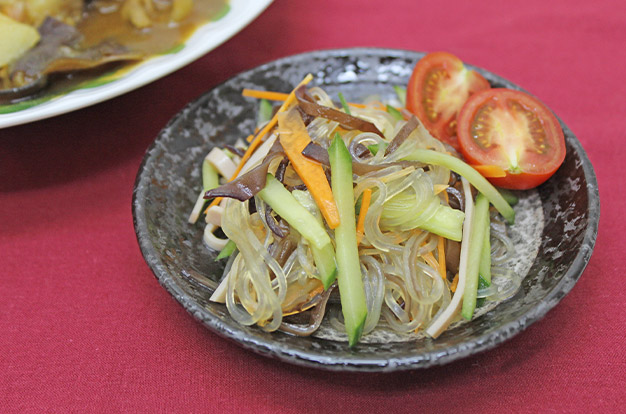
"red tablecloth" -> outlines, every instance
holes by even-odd
[[[278,0],[252,24],[219,48],[180,71],[129,94],[89,108],[55,118],[0,131],[0,412],[327,412],[623,412],[626,401],[625,286],[625,186],[621,180],[626,154],[626,81],[626,10],[622,1],[529,0],[522,2],[484,1],[300,1]],[[377,46],[427,51],[446,50],[519,84],[549,105],[576,134],[593,162],[600,186],[602,213],[596,248],[587,269],[571,293],[541,321],[494,350],[439,368],[387,375],[341,374],[301,368],[258,356],[208,331],[183,310],[158,283],[141,257],[133,229],[130,206],[133,183],[143,153],[165,123],[191,99],[234,74],[278,57],[310,50],[355,46]]]

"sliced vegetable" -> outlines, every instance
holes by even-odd
[[[363,191],[361,201],[359,215],[357,224],[356,228],[357,236],[357,243],[360,243],[364,235],[364,227],[365,217],[369,208],[371,200],[372,191],[369,187]]]
[[[312,74],[307,74],[302,80],[287,97],[277,112],[272,118],[254,137],[236,169],[234,173],[229,179],[230,182],[236,179],[249,160],[255,152],[255,151],[261,144],[264,137],[277,123],[278,120],[277,115],[290,107],[295,100],[295,91],[296,89],[309,83],[313,78]],[[216,197],[209,206],[210,207],[217,204],[221,201],[222,197]]]
[[[438,241],[437,248],[439,267],[439,271],[441,276],[445,281],[446,279],[447,273],[446,266],[445,243],[445,239],[441,236]]]
[[[446,195],[446,201],[447,199],[447,192],[445,192],[449,187],[449,185],[445,184],[434,184],[433,187],[434,194],[438,194],[444,192],[445,197]]]
[[[535,187],[544,182],[555,173],[564,160],[566,151],[563,131],[558,121],[549,109],[537,99],[521,91],[499,88],[480,92],[470,97],[459,113],[457,130],[461,152],[470,163],[482,165],[497,165],[507,172],[503,177],[492,177],[488,179],[496,186],[513,189],[527,189]]]
[[[408,160],[417,161],[424,163],[443,166],[466,178],[477,190],[485,195],[489,201],[508,222],[514,224],[515,212],[498,191],[481,175],[469,165],[456,157],[446,154],[431,150],[417,149],[404,159]]]
[[[471,232],[474,213],[474,203],[470,201],[472,198],[470,185],[466,179],[462,177],[463,190],[465,197],[468,201],[465,205],[465,218],[463,226],[463,237],[461,245],[461,251],[459,263],[459,272],[452,284],[451,289],[455,292],[449,304],[432,322],[426,329],[426,333],[435,339],[444,331],[457,316],[462,304],[463,297],[466,284],[466,275],[469,246],[469,240]]]
[[[279,215],[296,230],[318,251],[318,255],[314,255],[315,262],[322,281],[325,287],[330,286],[335,279],[334,253],[331,240],[326,230],[306,208],[302,206],[290,192],[271,174],[267,174],[266,183],[265,188],[258,193],[259,197],[266,203]]]
[[[320,276],[324,289],[329,289],[336,279],[337,273],[337,268],[335,255],[335,251],[332,244],[327,244],[321,250],[312,244],[311,249],[316,267]]]
[[[456,273],[451,284],[450,285],[450,289],[452,293],[456,292],[459,280],[459,273]]]
[[[335,253],[331,244],[323,249],[319,249],[314,245],[310,245],[311,249],[318,271],[320,275],[326,275],[323,280],[324,289],[328,289],[336,277],[336,272]],[[317,205],[310,194],[306,192],[298,190],[291,191],[291,193],[298,202],[310,212],[314,215],[319,224],[323,227],[322,215]]]
[[[283,101],[288,100],[289,94],[285,93],[268,91],[248,89],[244,88],[242,92],[242,96],[255,98],[267,100],[279,101]]]
[[[381,146],[383,148],[381,149],[386,149],[388,145],[387,143],[383,143],[381,142],[380,144],[376,144],[368,145],[367,147],[374,156],[377,154]]]
[[[320,249],[331,242],[330,238],[325,230],[310,212],[303,207],[283,185],[271,174],[267,174],[266,183],[264,189],[259,192],[258,196],[264,201],[279,215],[293,227],[308,241],[313,245]]]
[[[464,213],[445,205],[439,205],[434,215],[423,223],[418,226],[420,228],[448,239],[456,241],[462,241],[462,226],[464,218]]]
[[[502,167],[495,165],[485,165],[475,164],[471,167],[473,168],[486,178],[497,178],[506,176],[506,171]]]
[[[478,291],[479,291],[486,288],[490,286],[490,283],[487,283],[485,279],[479,274],[478,285]],[[476,308],[480,308],[484,303],[486,299],[485,297],[481,297],[476,299]]]
[[[407,92],[406,88],[396,85],[393,86],[393,87],[399,100],[403,107],[406,107],[406,100]]]
[[[218,261],[224,258],[230,257],[232,254],[236,249],[236,245],[233,241],[229,240],[226,244],[224,248],[223,248],[215,259],[215,261]]]
[[[351,156],[341,137],[337,136],[333,141],[328,151],[331,168],[331,178],[333,193],[335,195],[341,221],[335,232],[337,269],[338,271],[337,278],[340,292],[342,311],[344,318],[346,331],[349,339],[349,346],[354,347],[361,337],[367,314],[367,309],[357,244],[354,203]]]
[[[343,94],[343,93],[340,92],[338,95],[341,104],[346,114],[351,115],[350,108],[349,110],[348,104]]]
[[[475,209],[469,241],[469,246],[466,275],[466,282],[464,291],[462,312],[461,313],[464,318],[468,320],[472,318],[476,305],[478,285],[479,265],[482,257],[486,226],[489,222],[489,202],[484,195],[480,194],[476,197]]]
[[[385,226],[397,228],[404,231],[418,228],[423,229],[449,239],[457,241],[461,241],[464,215],[462,211],[454,209],[446,205],[441,204],[439,197],[435,197],[434,194],[427,196],[423,201],[419,201],[420,207],[417,212],[414,206],[417,201],[415,191],[413,190],[406,190],[397,194],[385,201],[380,219],[380,224]]]
[[[456,137],[456,116],[470,95],[482,90],[489,89],[490,85],[479,73],[466,68],[458,57],[446,52],[435,52],[427,55],[418,61],[410,78],[407,90],[407,99],[406,106],[408,110],[416,115],[432,135],[440,140],[449,144],[458,149],[458,143]]]
[[[514,206],[519,202],[519,198],[512,192],[506,189],[499,189],[499,191],[502,196],[509,204],[509,205]]]
[[[278,114],[278,121],[279,139],[281,144],[293,167],[312,195],[330,228],[336,228],[339,224],[340,219],[332,192],[322,166],[319,164],[302,155],[302,151],[311,141],[303,121],[298,111],[294,109]]]
[[[263,138],[278,122],[278,115],[290,107],[295,100],[295,91],[300,87],[302,87],[310,82],[313,78],[311,74],[308,74],[288,96],[272,119],[266,124],[264,128],[260,130],[252,141],[248,149],[242,158],[242,159],[234,176],[229,179],[233,180],[236,176],[236,175],[243,167],[248,158],[251,156],[254,151],[261,143]]]
[[[242,92],[242,96],[268,100],[279,101],[284,101],[288,98],[289,94],[278,92],[259,90],[250,89],[244,88]],[[357,103],[347,102],[347,105],[358,108],[366,108],[368,105]]]
[[[489,218],[486,222],[484,233],[484,238],[482,246],[481,255],[479,266],[479,274],[484,280],[488,287],[491,283],[491,245],[490,238],[491,230],[490,221]]]
[[[401,112],[397,109],[392,106],[387,104],[386,106],[386,110],[389,114],[393,116],[395,120],[400,121],[398,120],[403,120],[404,118]]]
[[[207,191],[218,186],[219,186],[219,178],[217,170],[213,167],[209,161],[205,158],[202,164],[202,169],[201,167],[202,174],[202,178],[203,188]]]
[[[257,125],[261,125],[271,120],[273,108],[269,101],[265,99],[261,99],[259,103],[259,108],[257,120]]]

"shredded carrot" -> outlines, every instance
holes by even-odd
[[[204,213],[207,214],[208,210],[214,206],[220,203],[223,199],[223,197],[216,197],[209,205],[205,210]]]
[[[277,101],[284,101],[288,99],[289,94],[285,93],[268,91],[261,90],[257,90],[244,88],[242,92],[242,96],[247,97]]]
[[[443,237],[439,237],[438,246],[437,245],[439,264],[439,271],[443,279],[446,279],[446,271],[447,273],[446,267],[445,246],[444,247],[445,241]]]
[[[306,186],[315,201],[326,221],[331,229],[335,228],[339,225],[340,221],[338,210],[329,184],[322,165],[302,155],[302,151],[311,141],[302,118],[294,108],[290,110],[278,114],[278,129],[280,142],[295,171]]]
[[[435,195],[440,193],[445,190],[450,186],[441,184],[436,184],[432,187],[434,188],[434,193]]]
[[[247,142],[249,143],[253,140],[254,136],[253,134],[250,134],[246,139]]]
[[[279,92],[268,91],[251,89],[243,89],[242,94],[243,96],[248,97],[260,99],[264,99],[276,101],[283,101],[288,98],[288,94]],[[348,105],[353,107],[362,109],[367,107],[367,105],[359,103],[354,103],[348,102]],[[379,106],[384,110],[386,109],[379,102]]]
[[[369,187],[363,192],[359,214],[358,220],[356,228],[357,238],[357,244],[361,244],[360,243],[364,235],[364,225],[365,217],[369,208],[371,200],[372,191]]]
[[[506,171],[499,166],[495,165],[471,165],[476,170],[483,176],[487,178],[498,178],[506,176]]]
[[[450,286],[450,290],[454,293],[456,290],[459,280],[459,274],[457,273],[454,278]]]
[[[380,101],[376,101],[374,106],[378,108],[377,109],[384,111],[386,111],[386,105],[385,105]]]
[[[363,104],[356,103],[352,103],[348,102],[348,105],[356,108],[360,108],[362,109],[367,108],[367,105]]]
[[[230,181],[234,180],[239,174],[247,161],[261,143],[263,137],[278,123],[278,114],[286,110],[295,100],[295,92],[300,86],[308,84],[313,78],[312,74],[307,74],[301,82],[293,89],[277,112],[265,126],[265,127],[258,132],[241,159],[237,168],[229,180]],[[205,211],[205,213],[213,206],[218,204],[222,199],[222,197],[216,197],[209,205]]]
[[[440,264],[437,261],[434,257],[431,251],[422,256],[426,263],[430,266],[435,269],[439,269]]]

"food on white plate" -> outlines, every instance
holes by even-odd
[[[206,22],[220,17],[228,7],[228,0],[15,0],[0,0],[0,95],[0,103],[12,103],[32,98],[43,91],[67,88],[81,81],[91,79],[114,64],[131,63],[173,50],[180,46],[196,27]]]

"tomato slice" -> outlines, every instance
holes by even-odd
[[[458,57],[446,52],[434,52],[427,55],[418,61],[410,78],[407,90],[407,109],[416,115],[433,136],[459,149],[456,136],[456,118],[459,111],[470,95],[479,91],[491,88],[488,81],[477,72],[466,69],[462,62]]]
[[[487,178],[496,186],[512,189],[526,189],[535,187],[544,182],[554,173],[563,162],[566,152],[563,131],[555,116],[542,102],[526,93],[514,90],[494,88],[477,93],[470,97],[461,110],[457,119],[457,132],[462,154],[472,164],[499,166],[506,171],[506,176]]]

